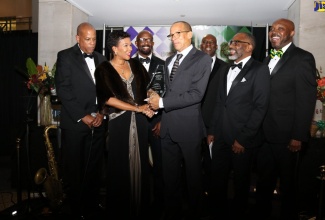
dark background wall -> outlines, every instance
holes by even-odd
[[[26,118],[26,112],[29,108],[31,115],[31,117],[35,122],[36,118],[36,95],[27,90],[27,78],[23,76],[23,72],[26,71],[25,63],[27,58],[30,57],[37,63],[38,39],[38,34],[30,31],[13,31],[9,32],[0,32],[0,90],[1,98],[0,119],[1,123],[0,130],[0,154],[11,154],[15,147],[15,140],[23,131],[24,127],[24,122]]]

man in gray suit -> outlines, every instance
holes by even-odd
[[[165,96],[162,98],[155,93],[150,95],[149,104],[152,109],[156,109],[163,108],[160,133],[162,145],[163,176],[165,187],[165,202],[166,206],[165,219],[181,219],[182,203],[182,168],[184,168],[185,172],[189,202],[189,214],[191,218],[198,219],[198,211],[200,198],[202,194],[201,171],[202,173],[201,156],[201,142],[206,133],[205,127],[201,113],[201,102],[205,92],[211,70],[211,57],[203,52],[196,49],[191,43],[191,39],[193,34],[191,26],[187,22],[179,21],[171,25],[169,37],[178,53],[166,59],[165,73],[167,90]]]

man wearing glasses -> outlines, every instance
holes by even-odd
[[[160,129],[161,111],[157,111],[159,112],[151,118],[148,118],[149,124],[150,124],[148,134],[152,158],[153,162],[152,164],[153,186],[153,199],[152,206],[150,211],[158,218],[162,212],[163,208],[163,190],[162,167],[161,150]],[[153,35],[148,30],[142,30],[137,36],[135,43],[138,49],[137,54],[133,59],[137,59],[141,62],[148,72],[151,79],[158,65],[165,65],[165,61],[161,59],[153,54],[153,45],[154,47]]]
[[[255,46],[255,39],[251,34],[245,33],[237,33],[229,43],[229,60],[235,61],[221,76],[218,92],[214,108],[214,115],[209,126],[207,140],[208,144],[213,144],[212,149],[211,174],[211,188],[209,193],[210,201],[210,219],[246,219],[245,214],[247,206],[250,186],[250,177],[253,152],[262,142],[261,125],[267,109],[269,97],[270,85],[270,77],[268,67],[259,62],[254,60],[251,56]],[[233,171],[234,196],[231,204],[228,208],[228,188],[229,174]]]
[[[201,102],[205,92],[211,70],[211,57],[201,51],[196,49],[191,43],[191,39],[193,35],[191,26],[186,21],[179,21],[172,24],[168,37],[172,42],[177,53],[167,58],[166,63],[165,72],[167,88],[166,95],[162,98],[155,94],[150,95],[149,104],[152,109],[163,109],[160,134],[162,143],[163,176],[165,189],[165,219],[181,219],[183,192],[187,190],[188,194],[188,206],[189,210],[186,212],[191,219],[199,219],[199,204],[202,194],[202,188],[201,142],[206,133],[205,127],[201,113]],[[182,189],[183,175],[182,170],[184,170],[186,179],[187,189]]]

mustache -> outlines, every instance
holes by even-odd
[[[282,37],[278,34],[271,34],[271,37]]]

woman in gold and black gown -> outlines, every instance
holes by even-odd
[[[114,31],[109,34],[107,43],[109,48],[114,55],[113,59],[103,63],[97,67],[95,73],[98,101],[103,110],[108,108],[108,128],[107,175],[107,202],[106,207],[109,216],[117,216],[121,219],[145,219],[145,214],[150,200],[148,144],[148,121],[146,117],[152,117],[154,112],[150,110],[145,100],[147,96],[146,87],[150,80],[146,71],[142,64],[136,60],[130,59],[132,47],[129,34],[123,31]]]

